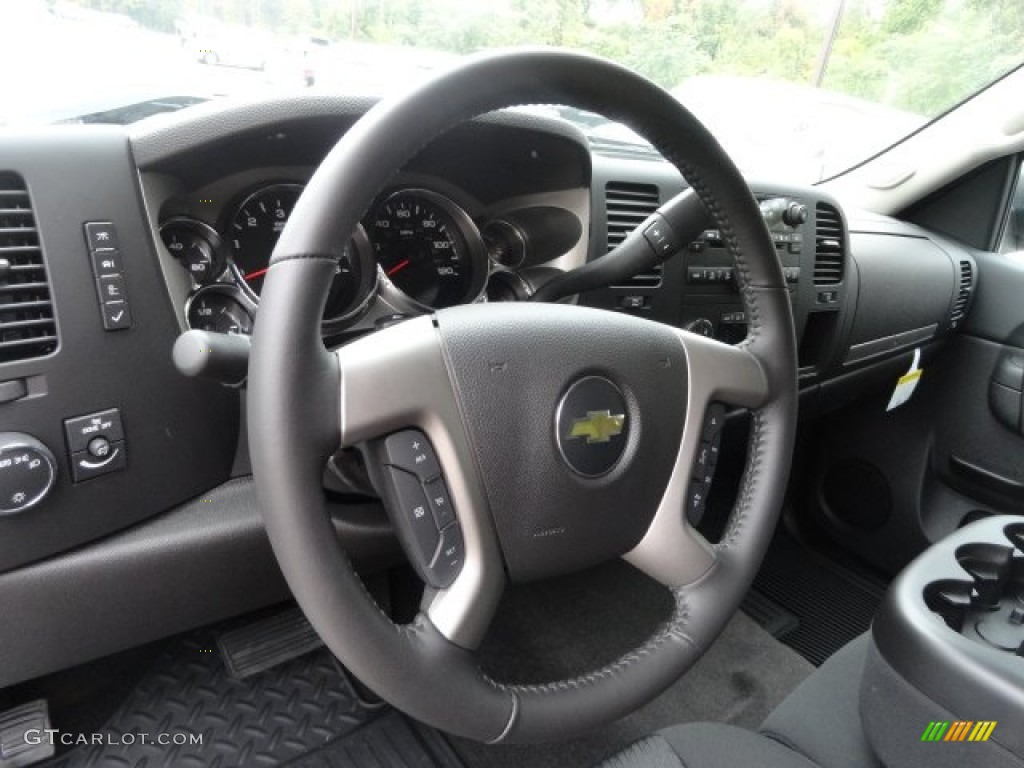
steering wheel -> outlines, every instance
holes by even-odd
[[[760,564],[776,522],[788,477],[796,419],[796,356],[792,310],[778,259],[756,202],[734,164],[698,120],[667,93],[627,68],[590,56],[553,49],[476,56],[400,98],[377,104],[345,134],[316,171],[294,209],[272,257],[252,340],[247,418],[255,480],[272,547],[295,598],[330,650],[365,684],[395,707],[436,728],[484,742],[526,743],[566,738],[625,715],[655,697],[700,658],[734,612]],[[396,172],[430,141],[464,121],[502,107],[554,102],[602,113],[641,133],[680,171],[719,231],[732,258],[750,329],[745,342],[732,346],[633,316],[564,304],[516,303],[454,307],[392,326],[331,352],[322,345],[320,319],[336,264],[362,215]],[[372,466],[382,437],[413,427],[432,447],[452,501],[464,550],[450,582],[426,588],[419,614],[410,624],[397,625],[377,606],[352,568],[325,511],[322,477],[327,460],[342,447],[364,447]],[[579,569],[620,556],[670,589],[675,607],[670,617],[643,645],[603,668],[577,678],[527,686],[503,684],[484,675],[474,654],[507,582],[539,578]],[[737,500],[720,541],[711,545],[686,521],[685,502],[694,463],[717,403],[752,409],[748,457]],[[681,245],[700,234],[676,226],[666,234]],[[660,231],[637,234],[659,244]],[[680,221],[665,214],[655,225]]]

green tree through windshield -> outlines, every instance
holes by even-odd
[[[789,0],[457,0],[292,0],[284,3],[261,0],[78,0],[79,4],[99,10],[126,14],[145,26],[173,32],[177,20],[191,13],[283,34],[314,35],[332,41],[348,40],[425,48],[461,54],[522,44],[567,46],[591,51],[627,64],[669,89],[698,74],[770,77],[800,83],[815,82],[817,61],[830,34],[836,3]],[[1020,59],[1024,29],[1024,3],[1019,0],[846,0],[822,86],[929,117],[938,114],[1016,65]]]

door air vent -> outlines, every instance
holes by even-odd
[[[0,363],[36,358],[51,354],[57,347],[57,333],[48,278],[27,188],[23,179],[15,173],[0,172]]]
[[[958,293],[954,301],[950,319],[952,325],[955,327],[962,321],[966,314],[967,307],[973,287],[973,268],[971,262],[962,259],[959,263],[960,272]]]
[[[844,274],[844,232],[839,212],[834,206],[819,202],[816,207],[815,258],[813,280],[815,286],[835,285],[842,282]]]
[[[658,208],[660,201],[658,189],[656,185],[619,182],[608,182],[605,188],[607,230],[607,250],[611,251],[621,243],[632,231]],[[657,288],[661,282],[662,268],[660,264],[653,268],[635,275],[627,281],[612,287],[629,288]]]

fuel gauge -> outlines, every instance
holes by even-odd
[[[187,321],[190,328],[218,333],[250,335],[253,327],[253,316],[234,289],[228,286],[215,285],[202,289],[192,296],[186,308]]]

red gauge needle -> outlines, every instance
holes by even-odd
[[[392,276],[410,264],[410,259],[403,259],[403,260],[388,270],[387,270],[386,274],[388,277]]]
[[[244,279],[247,281],[251,281],[263,276],[269,271],[269,267],[251,272],[243,275]]]

